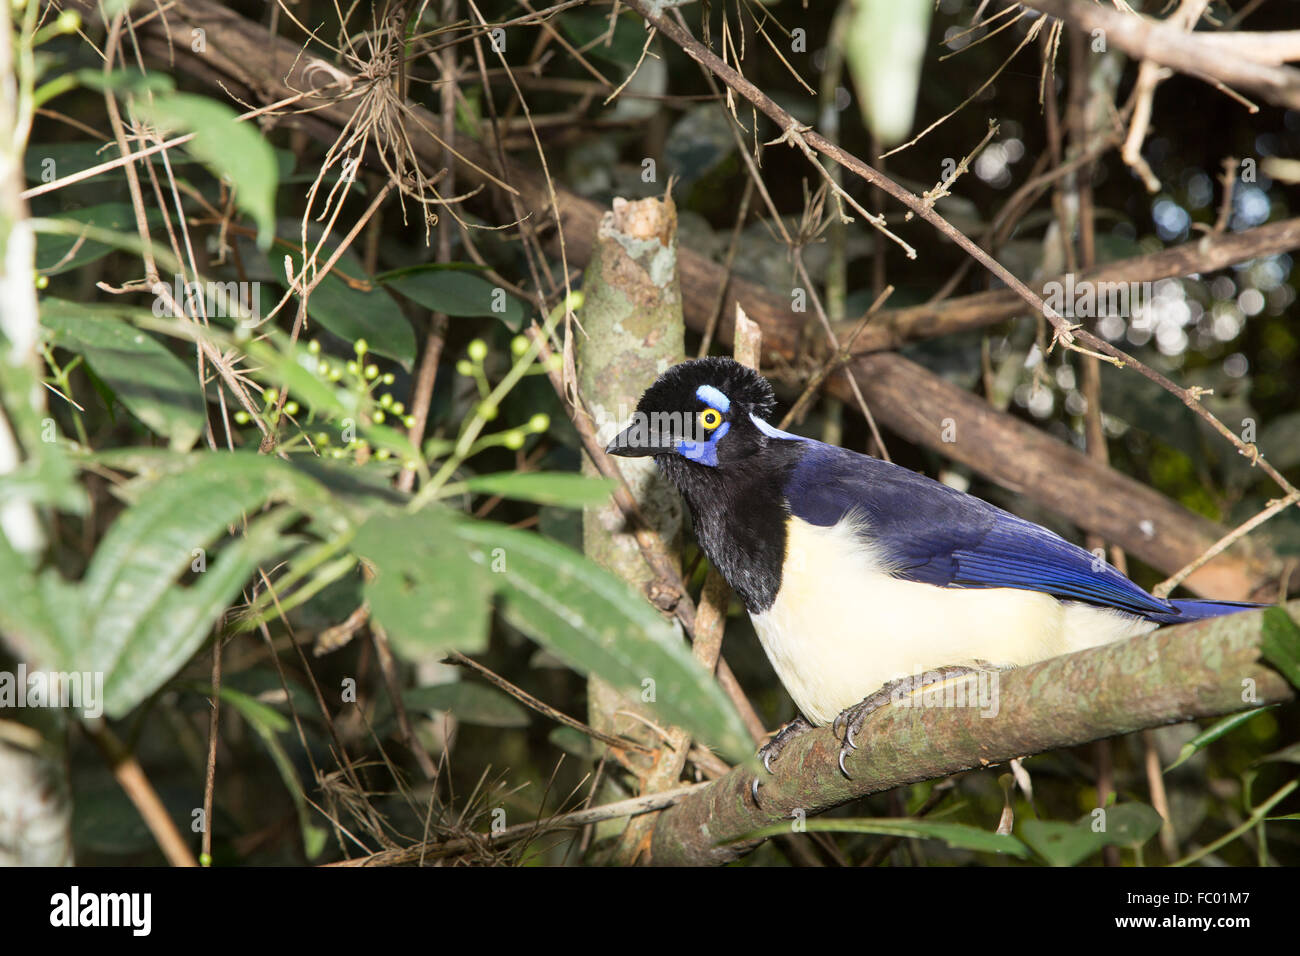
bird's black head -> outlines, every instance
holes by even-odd
[[[624,456],[654,456],[658,468],[683,493],[693,517],[696,537],[711,563],[719,569],[750,610],[757,614],[771,605],[780,586],[786,543],[788,510],[783,495],[788,476],[807,442],[773,427],[767,420],[774,406],[773,388],[760,374],[728,358],[706,358],[678,364],[665,372],[642,396],[632,423],[609,444],[608,453]]]
[[[664,372],[640,399],[633,420],[607,447],[607,453],[628,457],[654,455],[658,463],[671,473],[679,468],[722,468],[751,457],[763,449],[770,438],[781,436],[766,420],[775,403],[772,387],[759,373],[728,358],[710,357],[680,363]]]

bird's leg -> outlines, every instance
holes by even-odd
[[[771,740],[759,749],[758,755],[768,773],[772,773],[770,762],[778,756],[789,741],[812,729],[812,725],[801,716],[787,723],[778,731],[774,734]],[[753,780],[751,786],[751,792],[756,805],[758,801],[758,788],[761,780],[756,776]]]
[[[858,703],[847,708],[837,716],[832,724],[832,732],[838,737],[842,726],[844,730],[839,757],[839,767],[846,777],[850,777],[843,761],[849,752],[857,749],[854,739],[861,730],[867,717],[888,703],[918,693],[924,689],[957,677],[973,674],[992,668],[987,662],[979,661],[973,665],[954,665],[942,667],[926,672],[924,677],[932,679],[922,681],[921,676],[909,676],[890,681]]]

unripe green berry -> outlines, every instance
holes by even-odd
[[[503,444],[507,449],[516,450],[522,448],[525,442],[525,436],[522,431],[515,429],[506,433],[503,438]]]
[[[474,339],[469,344],[467,348],[467,353],[470,359],[477,363],[481,363],[486,357],[488,351],[486,343],[480,339]]]

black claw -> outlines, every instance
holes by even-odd
[[[801,718],[790,722],[774,735],[772,739],[757,752],[767,773],[774,773],[770,762],[779,756],[787,742],[811,728],[811,725]]]
[[[758,806],[758,789],[760,785],[760,780],[756,775],[751,782],[751,792],[754,803]]]

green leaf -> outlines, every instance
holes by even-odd
[[[1159,831],[1163,823],[1159,814],[1148,805],[1136,803],[1125,803],[1102,810],[1105,830],[1094,831],[1094,814],[1090,813],[1074,823],[1034,820],[1025,820],[1020,827],[1022,840],[1049,863],[1058,866],[1073,866],[1109,845],[1133,847],[1146,842]]]
[[[137,637],[125,645],[111,673],[107,675],[105,690],[105,710],[111,717],[123,716],[177,673],[204,641],[212,627],[261,564],[266,564],[298,542],[281,534],[283,527],[298,515],[291,509],[280,509],[251,523],[246,533],[225,547],[216,563],[198,576],[197,582],[187,588],[174,586],[163,594],[137,627]]]
[[[912,128],[933,2],[929,0],[856,0],[848,27],[845,45],[845,58],[856,87],[864,121],[887,147],[903,141]]]
[[[185,451],[191,448],[201,435],[206,419],[206,403],[193,367],[187,366],[152,336],[121,319],[122,310],[111,307],[95,307],[59,299],[44,299],[41,303],[41,322],[52,344],[84,356],[87,363],[129,411],[152,430],[168,438],[173,450]]]
[[[617,483],[610,479],[588,477],[577,473],[551,472],[506,472],[470,477],[463,483],[471,493],[495,495],[511,499],[530,501],[540,504],[577,508],[606,501]]]
[[[42,275],[58,275],[99,259],[113,251],[113,247],[104,243],[83,239],[76,235],[43,232],[38,234],[35,270]],[[122,233],[128,242],[136,228],[136,220],[132,205],[114,201],[62,213],[53,219],[60,221]],[[145,216],[151,228],[161,223],[161,213],[152,207]]]
[[[239,208],[252,217],[258,226],[258,243],[262,249],[268,248],[274,236],[275,220],[275,197],[278,173],[274,152],[255,124],[236,122],[236,113],[227,106],[205,97],[179,93],[159,96],[137,102],[134,108],[142,117],[167,130],[194,133],[194,138],[184,148],[218,176],[226,178],[235,186],[235,201]]]
[[[242,453],[194,455],[190,470],[163,478],[115,521],[97,547],[80,587],[83,629],[72,645],[72,669],[104,672],[108,715],[119,717],[168,679],[199,646],[219,614],[232,601],[258,564],[280,553],[290,543],[278,531],[293,512],[272,513],[259,519],[225,548],[217,561],[199,573],[190,587],[180,587],[177,578],[194,570],[201,556],[206,567],[208,549],[268,502],[289,501],[308,508],[320,494],[288,465],[270,457]]]
[[[826,818],[803,821],[801,825],[809,831],[855,833],[923,839],[941,839],[951,848],[1003,854],[1021,858],[1029,858],[1029,849],[1017,838],[984,830],[970,825],[933,821],[902,819],[852,819]],[[784,822],[764,827],[739,839],[747,839],[785,835],[792,832],[792,823]]]
[[[449,711],[464,723],[502,728],[521,728],[530,725],[529,713],[510,696],[496,688],[477,683],[458,680],[446,683],[416,688],[403,692],[402,699],[408,710],[425,711]]]
[[[1271,607],[1263,611],[1261,655],[1266,662],[1280,673],[1296,688],[1300,688],[1300,628],[1283,607]]]
[[[34,568],[27,558],[14,549],[7,535],[0,534],[0,634],[19,659],[56,668],[67,656],[60,629],[47,603],[48,591],[40,586]],[[75,593],[65,587],[64,591],[53,595],[55,599],[73,599],[69,602],[75,607]]]
[[[504,290],[479,276],[465,270],[427,266],[417,270],[406,269],[377,279],[431,311],[459,317],[492,317],[500,320],[514,332],[520,329],[526,317],[525,305]]]
[[[443,508],[431,507],[414,514],[391,511],[375,513],[359,529],[351,547],[374,567],[375,575],[364,587],[375,620],[387,629],[396,649],[408,657],[454,648],[470,654],[486,646],[488,616],[493,586],[490,572],[469,560],[466,546],[453,535],[451,516]]]
[[[572,9],[564,12],[559,21],[563,31],[576,46],[588,48],[589,56],[629,70],[636,65],[645,41],[644,31],[637,17],[621,16],[616,20],[614,32],[608,44],[601,39],[607,35],[609,27],[609,15],[603,11]]]
[[[1202,749],[1275,705],[1259,708],[1230,715],[1221,719],[1182,746],[1177,758],[1162,772],[1167,773],[1185,762]]]
[[[577,553],[538,535],[485,521],[457,521],[455,535],[472,546],[469,555],[478,564],[497,573],[492,577],[505,600],[504,612],[511,624],[583,672],[596,674],[612,684],[635,693],[661,713],[663,721],[687,728],[694,736],[739,761],[752,759],[752,744],[741,719],[716,682],[692,656],[679,632],[624,582]]]
[[[416,346],[412,326],[394,300],[379,287],[365,292],[350,286],[333,271],[321,279],[308,298],[308,315],[331,332],[349,342],[364,338],[371,351],[397,361],[408,371],[413,365]],[[283,266],[273,260],[272,266],[276,275],[283,277]]]

